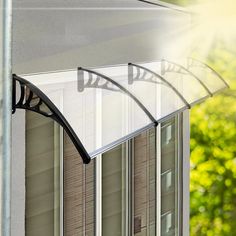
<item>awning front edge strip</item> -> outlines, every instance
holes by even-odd
[[[98,154],[106,152],[110,150],[120,144],[129,140],[130,139],[131,139],[137,136],[143,132],[156,126],[154,125],[156,124],[152,123],[148,125],[130,134],[125,136],[120,139],[113,142],[99,149],[94,152],[90,153],[91,159],[94,159]]]
[[[28,81],[14,74],[12,78],[13,78],[12,102],[12,113],[14,113],[16,109],[23,109],[35,112],[47,117],[50,117],[62,126],[68,135],[75,146],[80,155],[82,159],[84,164],[88,164],[91,159],[89,155],[78,137],[68,122],[63,115],[48,97],[38,88],[34,85]],[[16,80],[20,85],[20,97],[18,101],[16,101]],[[40,107],[46,105],[50,112],[43,111]],[[31,106],[32,99],[38,99],[39,101]],[[27,89],[29,89],[30,96],[27,97]]]

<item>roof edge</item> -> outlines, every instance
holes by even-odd
[[[185,7],[174,4],[168,3],[158,0],[139,0],[137,1],[143,2],[149,4],[155,5],[157,6],[166,8],[177,11],[188,14],[192,14],[192,12],[190,11]]]

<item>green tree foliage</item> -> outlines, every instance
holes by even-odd
[[[191,217],[190,226],[191,236],[232,236],[236,235],[236,140],[236,77],[236,54],[232,49],[226,48],[226,45],[222,44],[210,50],[209,54],[208,63],[225,78],[230,82],[231,89],[198,106],[191,111],[191,182],[190,187]]]
[[[181,6],[189,6],[191,4],[195,4],[199,2],[201,0],[163,0],[163,2],[174,4],[177,4]]]

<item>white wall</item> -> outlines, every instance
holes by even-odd
[[[12,182],[11,203],[11,236],[25,236],[25,110],[17,110],[15,114],[12,117],[12,175]]]
[[[138,62],[153,61],[176,56],[184,56],[187,46],[186,33],[190,23],[190,15],[182,12],[141,2],[136,0],[115,0],[111,1],[99,0],[91,0],[93,1],[81,0],[75,1],[69,0],[65,2],[61,0],[53,1],[47,0],[43,1],[39,0],[22,1],[18,0],[13,0],[14,9],[13,16],[13,68],[15,73],[33,73],[49,71],[71,69],[79,66],[86,67],[95,67],[103,65],[125,64],[129,62]]]
[[[183,184],[183,216],[182,220],[183,228],[182,227],[183,236],[189,236],[189,227],[190,207],[190,122],[189,117],[190,113],[189,110],[187,110],[183,112]]]

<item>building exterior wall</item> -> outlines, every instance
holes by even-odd
[[[176,57],[183,57],[187,55],[187,46],[189,39],[187,33],[183,34],[183,29],[186,33],[190,23],[190,15],[182,12],[133,0],[119,1],[121,0],[105,1],[86,1],[82,0],[76,1],[57,1],[52,3],[51,1],[25,1],[13,0],[14,11],[13,12],[13,73],[22,74],[71,69],[79,66],[86,67],[94,67],[111,65],[152,61]]]

